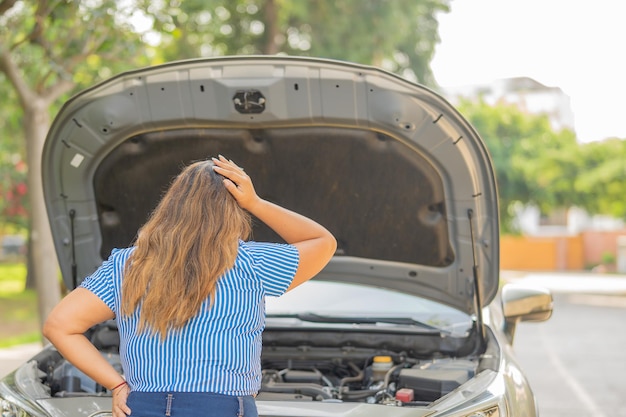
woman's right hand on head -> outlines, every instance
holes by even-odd
[[[296,273],[288,290],[292,289],[316,275],[329,261],[336,251],[337,243],[333,235],[324,227],[311,219],[258,197],[248,175],[232,161],[227,159],[220,155],[219,158],[213,158],[215,172],[225,177],[224,185],[234,197],[241,207],[247,210],[280,236],[286,243],[295,245],[299,253],[299,261]]]
[[[261,200],[256,193],[250,177],[245,173],[244,169],[240,167],[231,160],[230,161],[220,154],[218,158],[212,158],[215,172],[225,177],[224,184],[227,189],[236,200],[241,207],[250,211],[253,206]]]

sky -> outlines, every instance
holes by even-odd
[[[558,87],[570,97],[578,140],[583,143],[612,137],[626,138],[626,0],[451,0],[451,12],[439,15],[439,32],[441,41],[437,46],[431,66],[438,84],[445,87],[488,83],[501,78],[518,77],[529,77],[549,87]]]

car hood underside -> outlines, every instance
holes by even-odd
[[[232,57],[183,61],[124,73],[70,98],[56,117],[45,144],[43,163],[44,192],[57,252],[66,286],[73,287],[100,265],[113,248],[128,246],[168,185],[184,164],[222,154],[246,169],[261,196],[310,217],[326,226],[338,239],[338,253],[316,279],[330,279],[393,288],[442,302],[469,313],[476,310],[476,289],[482,306],[492,300],[498,288],[498,213],[494,175],[486,149],[475,131],[451,105],[433,91],[378,69],[340,62],[305,58],[269,57]],[[254,240],[281,241],[272,231],[255,221]]]

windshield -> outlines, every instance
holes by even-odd
[[[380,323],[436,328],[443,331],[457,335],[466,334],[472,326],[472,319],[469,315],[450,307],[430,300],[388,289],[355,284],[321,281],[308,281],[280,297],[266,297],[266,311],[269,325],[273,319],[283,317],[297,318],[305,321],[333,323],[346,323],[348,318],[355,318],[354,323],[364,323],[363,318],[367,318],[369,322],[376,321]]]

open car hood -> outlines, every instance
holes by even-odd
[[[342,62],[307,58],[238,56],[175,62],[123,73],[84,91],[67,101],[56,117],[46,140],[43,156],[43,179],[47,208],[64,281],[71,289],[98,267],[114,248],[128,246],[172,179],[186,163],[222,154],[240,164],[252,178],[260,196],[313,218],[325,226],[338,238],[337,254],[317,279],[331,279],[392,288],[433,299],[470,313],[476,310],[476,299],[483,306],[492,300],[498,289],[499,256],[497,195],[493,170],[485,145],[471,126],[445,99],[428,89],[376,68]],[[281,241],[273,232],[257,222],[253,234],[255,240]]]

